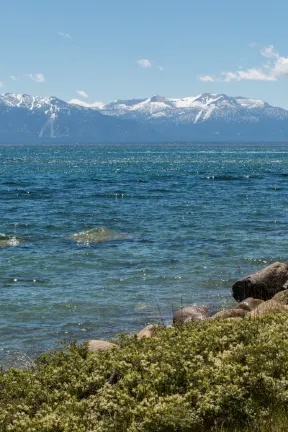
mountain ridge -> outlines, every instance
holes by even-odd
[[[101,142],[132,142],[211,141],[236,141],[288,141],[288,111],[282,108],[275,107],[264,101],[240,96],[236,97],[228,96],[224,94],[204,93],[194,97],[176,98],[167,98],[163,96],[155,95],[149,98],[120,100],[115,100],[107,104],[96,102],[92,104],[75,99],[66,102],[53,96],[49,97],[32,96],[24,94],[6,93],[0,96],[0,143],[7,141],[17,142],[33,140],[32,142],[96,143]]]

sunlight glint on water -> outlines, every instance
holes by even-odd
[[[0,251],[1,268],[0,277],[0,346],[4,363],[18,351],[34,355],[54,346],[58,339],[110,338],[120,332],[134,332],[149,322],[170,322],[174,310],[187,303],[203,303],[217,306],[230,301],[229,290],[235,279],[277,260],[287,262],[288,226],[288,145],[230,145],[104,146],[61,146],[25,147],[0,146],[0,184],[1,204]],[[101,241],[74,241],[73,234],[91,231]]]

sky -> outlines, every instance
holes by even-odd
[[[288,47],[287,28],[288,0],[208,0],[204,1],[188,0],[2,0],[1,8],[0,44],[1,50],[0,79],[0,93],[12,92],[43,96],[55,96],[64,100],[79,99],[89,104],[96,101],[109,102],[118,99],[145,98],[156,94],[168,97],[196,96],[206,92],[257,98],[288,109]]]

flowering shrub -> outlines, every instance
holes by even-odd
[[[288,342],[287,334],[288,315],[271,315],[258,319],[244,319],[239,321],[215,320],[200,322],[192,322],[184,326],[172,328],[158,328],[153,338],[139,340],[135,337],[121,336],[117,342],[121,348],[91,354],[85,344],[80,345],[72,344],[61,352],[53,351],[39,357],[29,370],[10,369],[0,373],[0,431],[9,432],[149,432],[266,431],[288,430]]]

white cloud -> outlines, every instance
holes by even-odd
[[[160,66],[158,66],[158,69],[161,71],[165,70],[164,69],[164,67]]]
[[[148,59],[140,59],[135,62],[140,66],[144,68],[148,68],[152,66],[152,64],[150,60]]]
[[[233,81],[250,80],[274,81],[275,81],[276,78],[272,75],[268,73],[269,74],[267,74],[260,69],[255,68],[251,68],[247,70],[242,70],[234,72],[223,72],[220,74],[224,77],[221,81],[229,82]]]
[[[275,50],[274,45],[269,45],[271,46],[266,47],[260,51],[262,56],[267,59],[265,63],[258,67],[249,68],[245,70],[241,70],[225,72],[221,72],[219,77],[213,77],[209,75],[200,76],[200,81],[213,82],[227,82],[247,80],[262,81],[275,81],[281,77],[288,77],[288,57],[283,57],[278,54]]]
[[[257,45],[258,47],[258,43],[254,42],[250,42],[252,43],[249,43],[249,47],[251,48],[255,48]]]
[[[265,48],[261,50],[261,54],[263,57],[270,58],[276,57],[279,55],[275,52],[273,44],[272,46],[271,44],[269,47],[265,47]]]
[[[89,97],[87,93],[83,90],[76,90],[76,93],[82,97],[84,98],[88,98]]]
[[[275,77],[288,76],[288,58],[278,56],[276,60],[273,67],[272,72],[275,76]]]
[[[72,38],[71,34],[64,32],[58,32],[57,35],[62,37],[65,38],[70,39]]]
[[[3,88],[5,84],[4,83],[4,82],[0,81],[0,89],[2,86]]]
[[[200,76],[200,80],[204,82],[213,82],[217,81],[217,79],[212,77],[213,76],[205,75],[204,76]]]
[[[12,74],[9,78],[14,81],[15,81],[18,79],[13,75]]]
[[[38,83],[43,83],[45,80],[45,78],[43,74],[42,73],[38,73],[32,74],[33,73],[29,74],[28,73],[28,77],[34,81]]]

